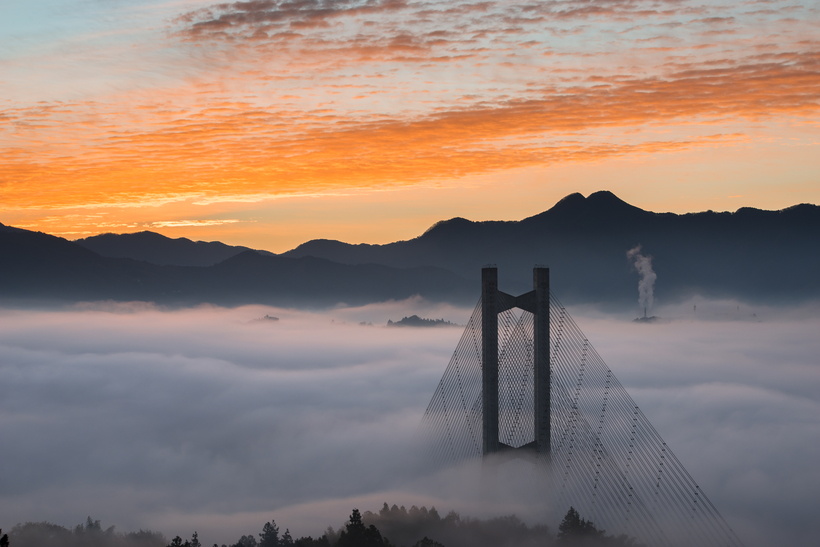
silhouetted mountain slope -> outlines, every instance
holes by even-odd
[[[439,222],[415,239],[382,245],[353,245],[331,240],[312,240],[282,255],[265,255],[239,247],[169,238],[147,232],[117,236],[101,236],[76,242],[0,224],[0,298],[79,300],[144,300],[170,304],[212,303],[230,305],[255,302],[299,306],[324,306],[343,301],[353,304],[419,295],[432,299],[471,303],[478,297],[480,268],[489,262],[499,265],[502,290],[521,293],[530,289],[533,264],[550,265],[553,289],[566,302],[634,302],[637,296],[637,276],[626,256],[626,251],[639,244],[654,257],[653,265],[657,275],[656,296],[662,300],[698,293],[708,296],[738,297],[755,301],[820,299],[820,206],[804,204],[773,212],[743,207],[734,213],[703,212],[681,215],[645,211],[625,203],[609,192],[597,192],[586,198],[574,193],[541,214],[516,222],[473,222],[460,218]],[[220,253],[231,253],[227,259],[208,267],[151,264],[147,262],[207,263]],[[104,257],[84,246],[96,246],[106,253],[126,255],[131,258]]]
[[[16,232],[25,231],[25,230],[18,228],[13,227],[4,225],[5,224],[0,223],[0,232]]]
[[[23,298],[84,300],[106,298],[133,300],[143,299],[144,287],[151,284],[152,276],[158,267],[143,263],[101,257],[97,254],[69,241],[42,233],[19,230],[15,232],[0,232],[0,295],[9,298]]]
[[[380,265],[343,265],[319,258],[293,258],[263,255],[253,251],[245,251],[210,267],[161,266],[131,259],[104,257],[72,242],[46,234],[21,230],[0,230],[0,300],[22,302],[42,301],[140,300],[172,305],[188,305],[206,302],[223,305],[262,303],[284,306],[329,306],[341,302],[360,304],[391,299],[403,299],[418,294],[431,300],[472,301],[473,295],[463,279],[445,270],[428,267],[401,269]]]
[[[192,241],[186,238],[173,239],[150,231],[137,232],[139,233],[121,234],[108,233],[77,240],[76,243],[105,257],[126,258],[148,262],[159,265],[194,266],[210,266],[250,249],[242,246],[230,246],[220,242]]]
[[[797,300],[820,297],[820,206],[804,204],[777,211],[743,208],[734,213],[707,212],[686,214],[654,213],[629,205],[610,192],[596,192],[585,198],[580,194],[569,195],[545,212],[517,222],[473,222],[460,218],[439,222],[415,239],[382,245],[353,245],[327,240],[313,240],[283,254],[290,257],[317,256],[347,264],[376,263],[399,267],[427,265],[445,268],[476,282],[483,264],[497,263],[502,288],[516,293],[530,289],[533,264],[545,264],[551,267],[552,287],[566,302],[631,301],[637,297],[637,276],[626,257],[626,251],[637,245],[654,257],[653,265],[657,274],[656,295],[663,299],[695,294],[737,297],[759,301],[779,299]]]

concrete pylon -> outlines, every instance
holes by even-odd
[[[543,267],[535,267],[533,273],[535,304],[533,335],[534,341],[534,410],[535,414],[534,425],[534,437],[536,451],[539,455],[548,456],[550,452],[551,430],[551,382],[550,343],[549,268]]]
[[[550,451],[551,422],[550,409],[550,335],[549,306],[549,268],[536,266],[533,271],[533,290],[517,297],[498,290],[498,274],[495,265],[482,268],[482,453],[485,457],[498,453],[506,456],[530,459],[534,456],[548,458]],[[534,417],[533,442],[515,449],[499,441],[498,330],[498,314],[515,307],[529,312],[534,315]]]
[[[497,267],[484,267],[482,272],[482,425],[483,440],[482,445],[482,454],[486,456],[498,452],[499,446],[498,425],[499,421],[498,410],[498,301],[498,280]]]

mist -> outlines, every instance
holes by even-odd
[[[149,529],[187,537],[196,529],[204,544],[235,542],[241,534],[256,534],[270,518],[296,536],[319,535],[329,525],[340,526],[353,507],[376,511],[382,504],[425,505],[481,517],[515,512],[531,524],[545,519],[531,492],[517,482],[492,506],[479,502],[477,476],[470,467],[435,476],[418,459],[413,435],[461,334],[461,328],[386,328],[385,322],[413,314],[465,324],[472,310],[413,300],[314,313],[259,306],[165,310],[144,304],[88,304],[61,311],[1,310],[0,324],[0,528],[7,530],[18,522],[46,520],[71,527],[91,516],[122,531]],[[636,325],[631,316],[606,314],[589,307],[569,310],[591,342],[695,479],[747,546],[813,543],[820,531],[813,512],[820,478],[813,462],[820,461],[820,361],[820,308],[809,305],[799,308],[750,308],[741,302],[697,300],[655,309],[667,322]]]

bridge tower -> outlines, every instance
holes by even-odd
[[[482,323],[481,327],[482,339],[481,357],[482,385],[482,453],[484,457],[500,453],[506,456],[530,459],[532,455],[548,460],[550,452],[551,420],[550,409],[550,363],[549,268],[537,266],[533,269],[533,290],[522,295],[513,296],[498,290],[498,273],[495,265],[482,268]],[[498,314],[512,308],[518,308],[532,313],[534,317],[533,329],[534,399],[534,433],[532,442],[516,449],[499,441],[499,395]]]
[[[482,293],[426,410],[421,430],[429,440],[430,458],[440,467],[483,458],[484,491],[492,496],[498,490],[499,463],[518,458],[534,463],[539,477],[548,479],[539,486],[548,502],[562,511],[571,506],[603,528],[636,537],[640,542],[658,547],[741,547],[742,543],[674,454],[554,294],[549,293],[549,268],[535,266],[533,273],[533,290],[516,297],[498,290],[498,269],[493,265],[482,269]],[[506,478],[528,467],[512,465],[505,468]],[[510,313],[514,307],[527,313]]]

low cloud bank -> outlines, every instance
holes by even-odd
[[[376,511],[385,503],[425,505],[482,517],[514,512],[532,524],[543,519],[542,507],[530,503],[536,494],[515,483],[493,506],[480,502],[475,474],[468,468],[446,477],[431,476],[418,459],[412,437],[461,333],[460,329],[392,329],[376,326],[411,313],[465,324],[472,310],[431,305],[414,300],[315,313],[261,307],[215,308],[164,311],[140,304],[89,305],[66,311],[0,310],[0,527],[7,530],[18,522],[46,520],[68,526],[84,521],[88,515],[122,531],[150,529],[187,538],[196,529],[205,545],[234,542],[241,534],[255,534],[272,518],[295,535],[320,535],[327,525],[340,526],[353,507]],[[812,512],[820,475],[813,462],[820,461],[820,404],[816,395],[820,386],[820,315],[810,308],[788,311],[761,310],[756,316],[708,316],[706,309],[730,309],[741,304],[702,301],[690,318],[687,306],[657,311],[676,320],[660,324],[637,324],[588,309],[570,311],[591,342],[746,545],[810,544],[820,533]],[[280,321],[255,321],[268,314]]]

